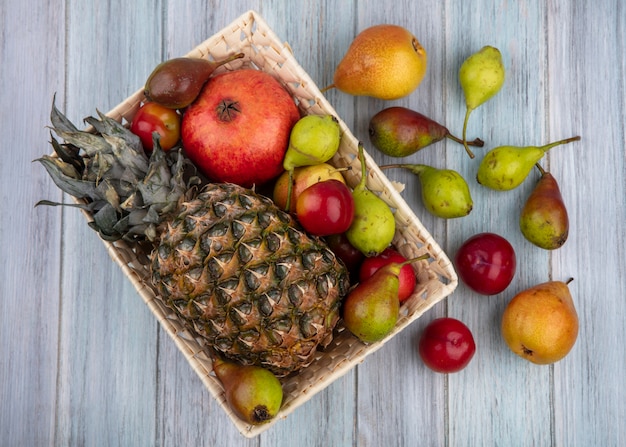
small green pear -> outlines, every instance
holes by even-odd
[[[224,388],[226,401],[233,412],[244,421],[250,424],[257,425],[267,422],[276,416],[282,404],[283,398],[283,391],[281,383],[273,373],[259,366],[242,365],[216,357],[213,360],[213,369]]]
[[[346,232],[346,236],[351,244],[366,256],[374,256],[380,253],[390,245],[395,234],[396,225],[394,216],[388,204],[366,187],[366,163],[362,143],[358,148],[362,172],[359,184],[353,189],[354,207],[354,216],[352,224]]]
[[[394,164],[379,167],[382,169],[393,168],[404,168],[409,170],[418,176],[421,184],[422,200],[427,210],[432,214],[438,217],[449,219],[467,216],[471,211],[473,207],[473,202],[468,185],[464,178],[456,171],[449,169],[439,169],[422,164]]]
[[[566,242],[569,231],[569,222],[567,210],[557,182],[553,175],[537,164],[541,176],[535,187],[524,204],[519,218],[520,229],[525,238],[536,246],[548,250],[553,250],[559,248]]]
[[[477,181],[482,185],[495,190],[510,190],[516,188],[525,180],[536,163],[541,160],[547,151],[556,146],[561,145],[580,140],[579,136],[574,137],[554,142],[543,146],[527,146],[523,147],[513,146],[500,146],[491,150],[485,155],[480,164],[477,173]]]
[[[341,129],[337,118],[331,115],[308,115],[299,119],[293,127],[290,134],[289,144],[283,160],[283,167],[289,174],[287,205],[286,209],[289,210],[291,203],[291,193],[293,185],[293,172],[296,167],[310,166],[325,163],[333,157],[339,148],[341,137]]]
[[[466,111],[462,134],[462,138],[466,151],[471,158],[474,158],[474,154],[469,149],[466,136],[467,125],[471,112],[479,106],[490,99],[498,93],[504,83],[505,77],[505,70],[500,51],[496,48],[492,46],[484,46],[481,50],[469,56],[462,64],[459,73],[459,80],[465,96],[466,106]]]

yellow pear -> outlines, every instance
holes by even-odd
[[[567,283],[560,281],[551,281],[534,286],[519,293],[510,301],[503,314],[501,325],[502,335],[509,348],[519,356],[536,364],[550,364],[560,360],[568,354],[576,342],[579,326],[577,313]]]
[[[368,96],[385,100],[392,100],[406,96],[416,89],[421,82],[425,74],[427,65],[427,53],[413,34],[401,26],[386,24],[372,26],[364,30],[356,36],[344,57],[338,65],[334,74],[333,84],[327,87],[323,91],[334,87],[346,93],[357,96]]]

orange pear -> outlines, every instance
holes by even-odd
[[[575,344],[578,335],[579,323],[577,314],[567,282],[551,281],[534,286],[519,293],[508,304],[503,314],[501,324],[502,336],[509,347],[514,353],[527,360],[536,364],[549,364],[559,361],[567,355]]]
[[[385,100],[391,100],[405,97],[419,86],[425,74],[427,65],[427,53],[413,34],[401,26],[385,24],[370,27],[358,34],[349,47],[344,57],[338,65],[334,74],[333,84],[327,87],[323,91],[334,87],[346,93],[357,96],[363,95]]]

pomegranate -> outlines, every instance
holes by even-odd
[[[254,69],[242,69],[218,74],[209,80],[198,97],[183,114],[181,137],[186,154],[211,181],[235,183],[245,187],[263,184],[273,179],[283,172],[282,162],[288,145],[290,132],[300,115],[294,100],[284,87],[270,74]]]

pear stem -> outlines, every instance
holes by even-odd
[[[429,259],[432,256],[428,253],[426,253],[422,255],[414,258],[409,259],[401,263],[401,267],[402,266],[414,263],[418,261]]]
[[[333,88],[335,88],[335,84],[331,84],[325,87],[320,90],[321,93],[324,93],[329,90]]]
[[[541,176],[543,176],[547,173],[546,172],[539,163],[536,163],[535,165],[540,172]]]
[[[233,61],[237,59],[243,58],[246,55],[243,53],[237,53],[235,54],[230,56],[225,59],[215,62],[214,63],[216,68]]]
[[[465,143],[469,146],[482,147],[484,146],[484,142],[481,138],[477,138],[472,141],[465,141]],[[448,134],[447,137],[448,138],[460,144],[464,144],[463,140],[451,134]]]
[[[293,168],[288,171],[288,184],[287,197],[285,209],[286,212],[290,212],[291,203],[293,188],[293,184],[294,170]]]
[[[367,171],[366,173],[366,165],[364,153],[364,149],[363,145],[359,141],[358,148],[358,157],[361,164],[361,178],[359,183],[356,188],[360,188],[365,189]]]
[[[540,147],[544,152],[546,152],[552,148],[556,146],[565,144],[576,141],[578,141],[582,138],[579,136],[575,136],[573,137],[557,141]]]
[[[469,157],[473,159],[475,156],[471,150],[469,148],[467,141],[466,134],[467,130],[467,126],[470,114],[473,109],[466,107],[466,112],[463,125],[462,136],[462,142]]]
[[[574,279],[575,278],[571,277],[565,281],[565,284],[567,284],[571,283]]]
[[[411,171],[413,173],[417,175],[419,175],[429,166],[427,166],[423,164],[389,164],[387,165],[380,166],[378,167],[382,170],[394,168],[407,169]]]

